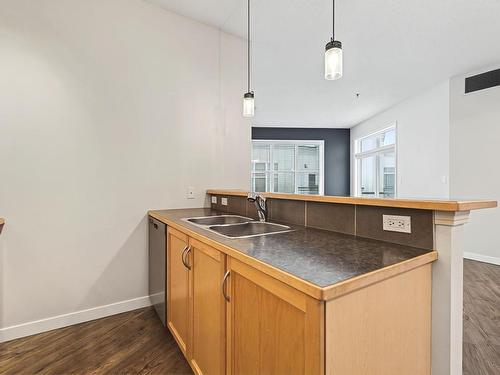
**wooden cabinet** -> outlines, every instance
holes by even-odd
[[[225,255],[212,247],[191,238],[189,242],[191,248],[192,258],[191,283],[192,287],[191,310],[192,321],[190,359],[191,368],[199,375],[222,375],[225,371],[225,301],[221,291],[221,283],[223,279],[225,270]]]
[[[221,375],[225,373],[225,301],[222,293],[221,286],[225,270],[225,254],[209,246],[194,239],[175,229],[169,227],[167,231],[167,325],[193,370],[197,375]]]
[[[400,375],[404,374],[419,375],[431,375],[431,290],[432,272],[430,263],[409,271],[343,295],[326,303],[326,375]]]
[[[186,265],[190,261],[188,252],[188,236],[181,232],[169,227],[167,231],[167,325],[184,355],[188,357],[189,335],[189,317],[190,299],[189,270]]]
[[[230,276],[226,286],[230,300],[227,304],[227,361],[226,374],[236,375],[259,374],[287,375],[296,374],[324,374],[323,333],[323,303],[237,260],[230,258],[227,263]]]
[[[167,236],[168,245],[167,260],[167,325],[196,375],[302,375],[396,375],[405,374],[430,375],[431,289],[431,263],[395,275],[383,276],[376,282],[349,289],[344,286],[329,301],[318,300],[263,272],[258,264],[251,266],[177,230],[168,227]]]

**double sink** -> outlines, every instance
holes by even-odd
[[[254,219],[236,215],[222,215],[218,216],[198,217],[181,219],[204,229],[225,237],[234,239],[241,238],[246,238],[281,233],[288,232],[292,230],[291,228],[285,225],[266,222],[255,221]]]

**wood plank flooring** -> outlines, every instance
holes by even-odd
[[[177,375],[192,374],[191,370],[172,337],[162,325],[152,308],[146,308],[40,334],[0,344],[0,375],[21,375],[44,374],[56,375],[77,374],[106,374]]]
[[[493,265],[464,259],[464,326],[463,349],[463,375],[493,375],[500,374],[500,266]]]
[[[188,365],[171,336],[161,324],[152,307],[118,315],[0,344],[0,375],[25,375],[42,374],[51,375],[82,374],[100,375],[105,374],[122,375],[183,375],[192,374]],[[500,374],[500,266],[464,260],[464,375],[493,375]]]

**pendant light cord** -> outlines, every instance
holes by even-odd
[[[335,0],[332,0],[332,42],[335,38]]]
[[[248,91],[246,92],[250,92],[251,72],[251,51],[250,30],[250,13],[251,11],[250,0],[247,0],[248,7],[248,11],[247,16],[248,14],[247,27],[247,41],[248,45],[247,58],[247,69],[248,75],[247,80]]]

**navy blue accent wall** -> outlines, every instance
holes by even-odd
[[[334,129],[312,128],[284,128],[252,127],[252,139],[259,140],[324,140],[324,147],[325,195],[347,196],[350,195],[350,129]]]

